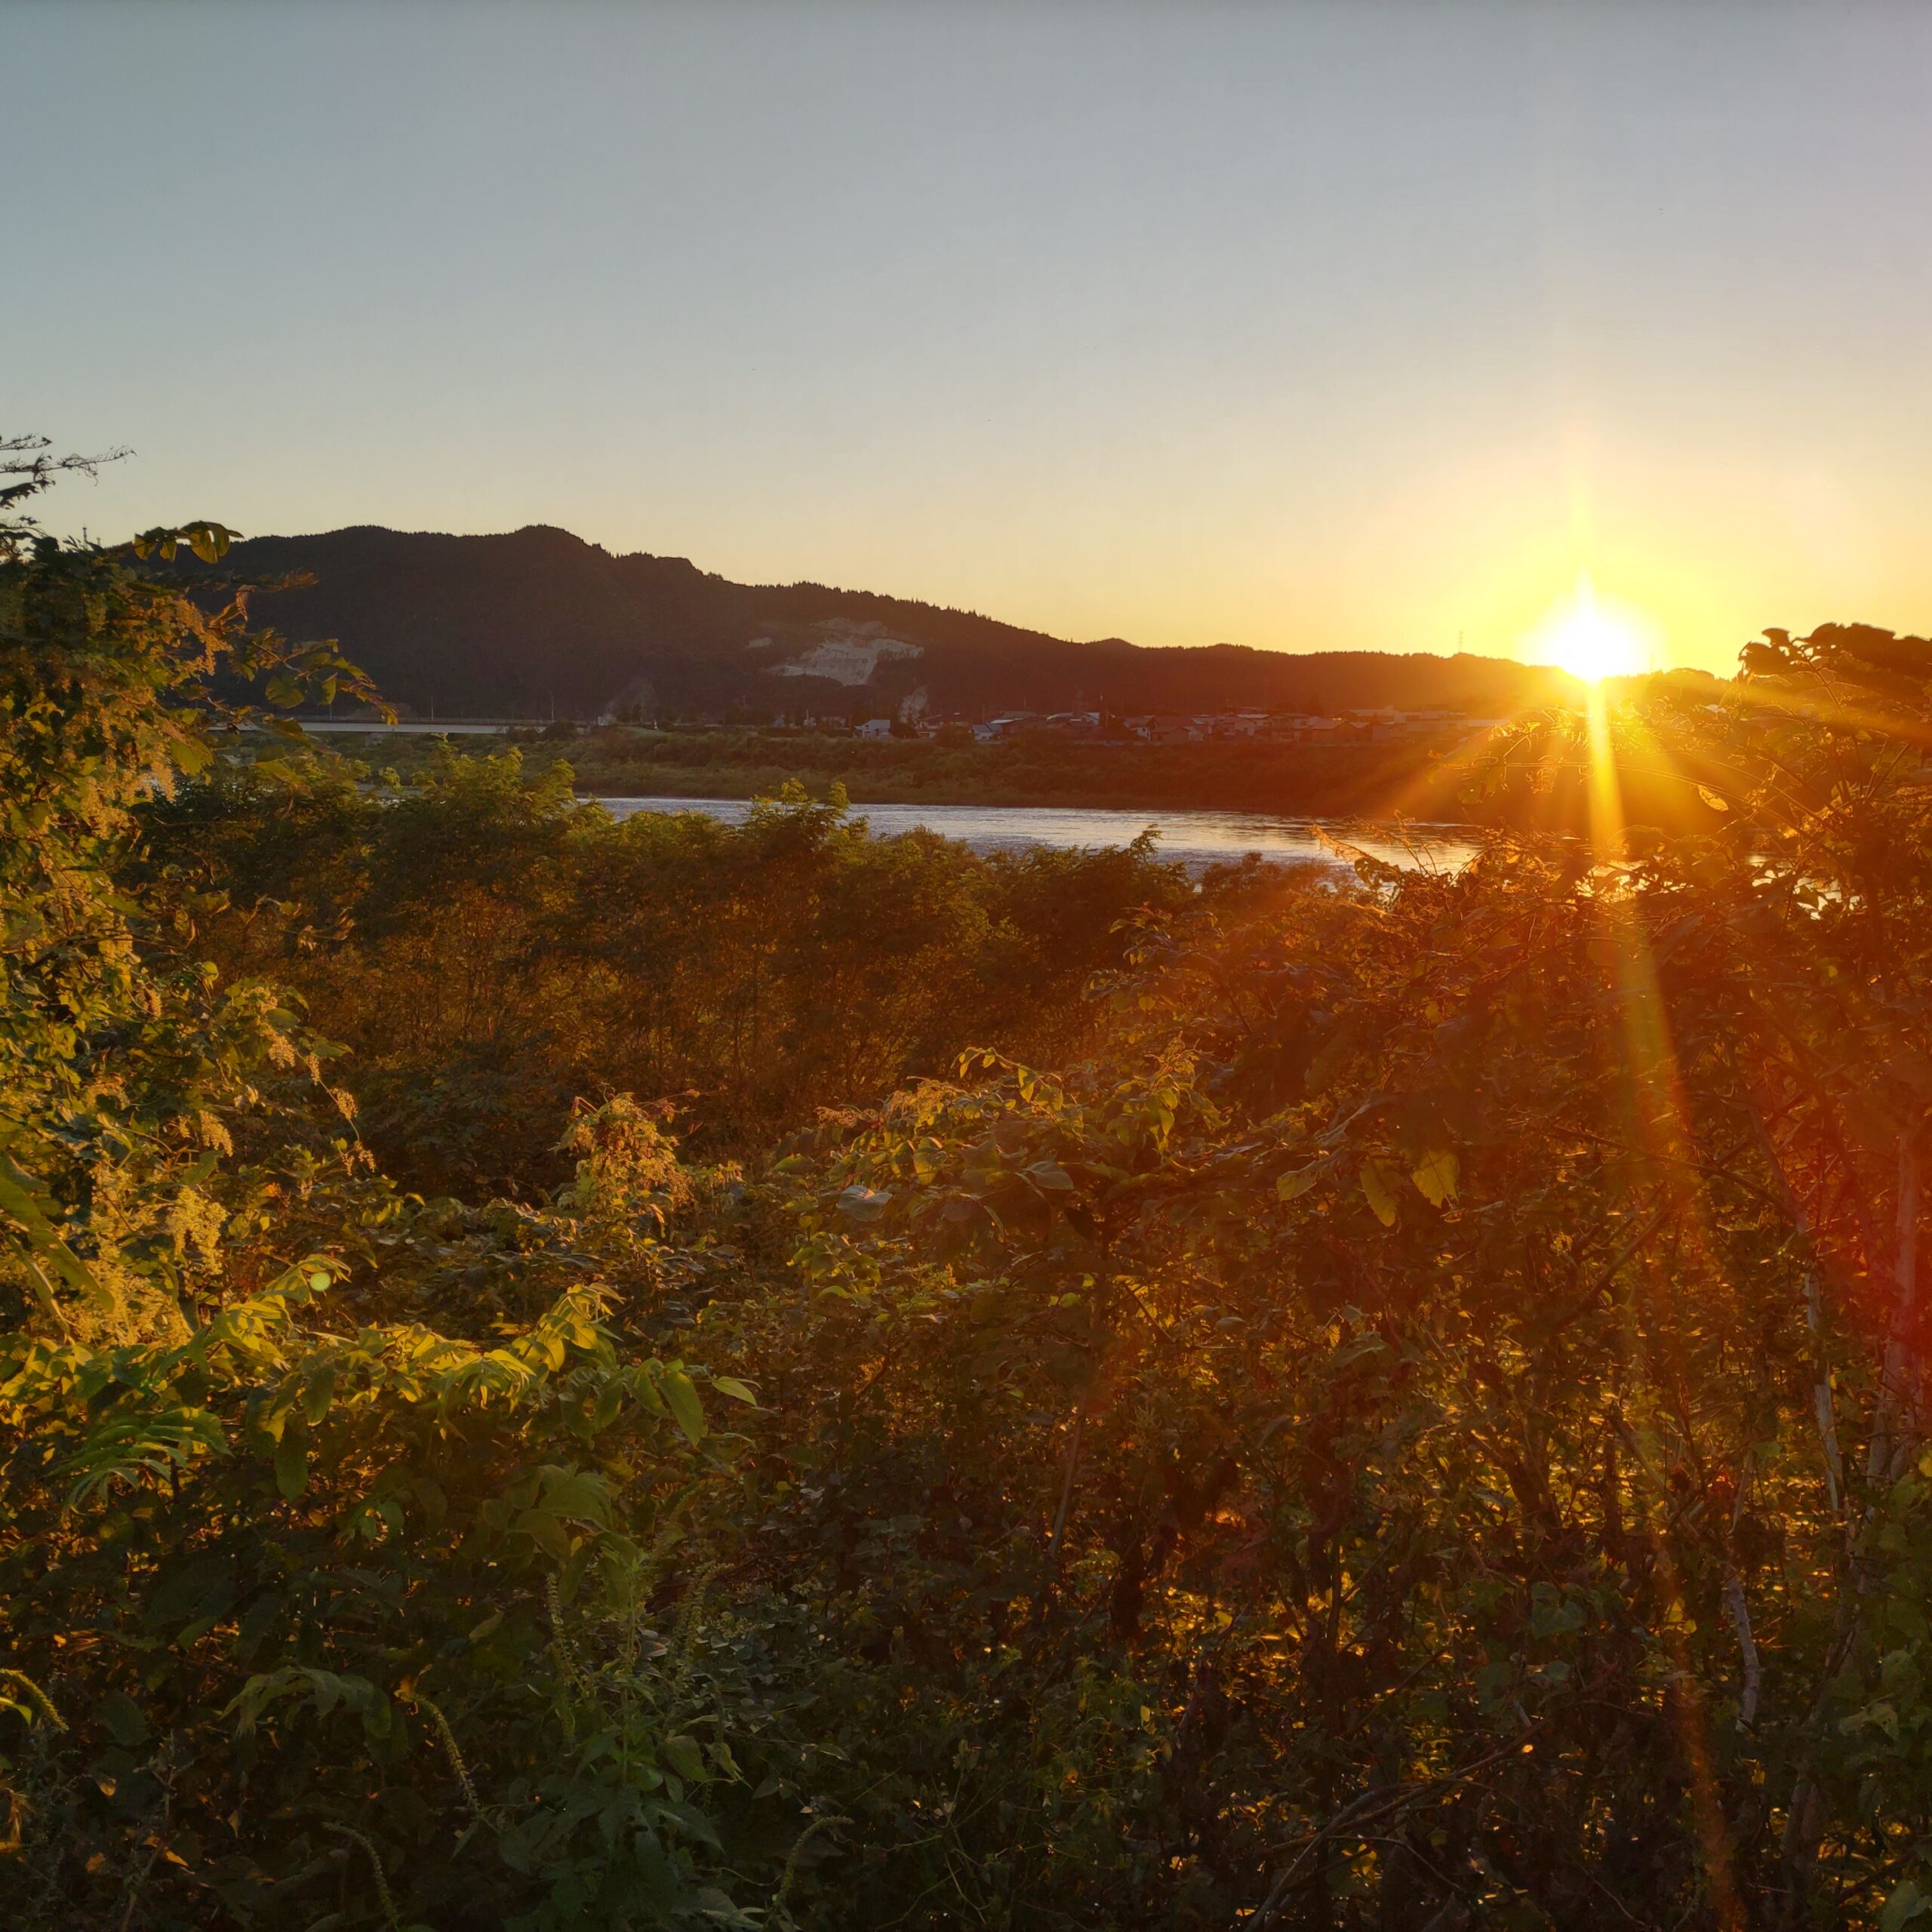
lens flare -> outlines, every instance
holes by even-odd
[[[1551,613],[1524,640],[1535,660],[1552,663],[1584,682],[1597,684],[1605,678],[1633,675],[1647,668],[1654,628],[1638,616],[1598,601],[1588,576],[1580,576],[1572,597]]]

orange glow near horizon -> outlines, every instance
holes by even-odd
[[[1572,596],[1550,612],[1525,638],[1526,654],[1531,660],[1549,661],[1587,684],[1595,685],[1608,678],[1632,675],[1650,668],[1654,659],[1657,626],[1638,612],[1598,599],[1588,574],[1580,574]]]

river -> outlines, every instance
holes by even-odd
[[[982,853],[1022,851],[1031,848],[1088,848],[1124,846],[1150,826],[1155,828],[1158,854],[1196,872],[1254,853],[1269,862],[1332,865],[1346,862],[1331,840],[1406,869],[1429,865],[1454,871],[1477,849],[1464,827],[1419,825],[1404,829],[1252,813],[1195,810],[1161,811],[1050,807],[872,804],[852,807],[852,816],[867,820],[875,835],[888,836],[923,827]],[[620,820],[641,813],[698,813],[734,824],[743,822],[751,808],[749,801],[711,798],[602,797],[598,801]]]

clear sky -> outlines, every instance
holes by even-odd
[[[959,604],[1063,634],[1148,641],[1537,653],[1522,640],[1578,575],[1658,623],[1663,659],[1728,668],[1746,635],[1838,617],[1932,626],[1932,5],[1296,4],[873,4],[465,5],[0,0],[0,416],[73,448],[131,445],[135,458],[54,500],[56,518],[101,536],[208,515],[254,534],[365,523],[477,532],[543,521],[758,582],[811,578]]]

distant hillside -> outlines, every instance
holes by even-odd
[[[1149,649],[1116,638],[1074,643],[953,608],[809,583],[777,586],[737,585],[678,558],[613,554],[555,528],[531,527],[503,536],[460,537],[361,527],[312,536],[258,537],[236,545],[223,569],[259,579],[306,573],[313,584],[259,597],[257,617],[299,639],[334,636],[395,703],[421,715],[587,717],[635,703],[648,715],[722,715],[737,706],[758,712],[888,711],[919,693],[934,712],[983,715],[1006,709],[1200,710],[1247,706],[1331,711],[1389,705],[1491,714],[1556,695],[1569,685],[1561,673],[1498,659],[1353,652],[1291,654],[1232,645]]]

